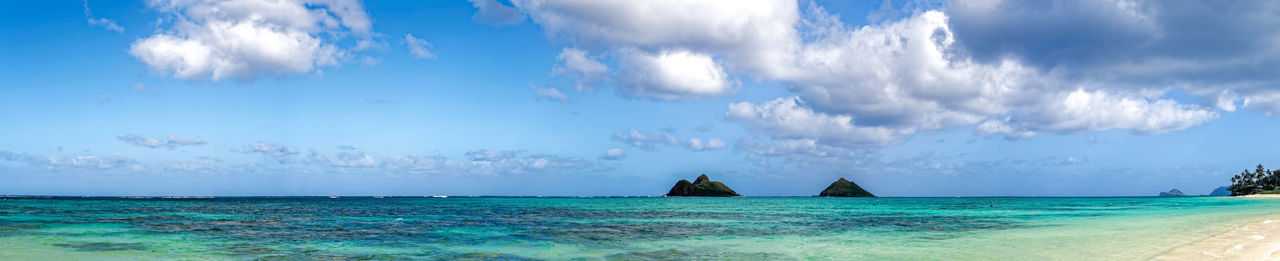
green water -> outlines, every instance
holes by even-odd
[[[226,260],[262,259],[267,260],[349,259],[382,260],[565,260],[659,260],[670,259],[787,260],[836,259],[899,260],[945,259],[952,260],[1080,260],[1084,259],[1139,260],[1257,221],[1280,216],[1280,200],[1209,197],[1181,198],[337,198],[216,198],[212,199],[0,198],[0,260],[78,259],[83,260]]]

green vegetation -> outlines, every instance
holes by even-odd
[[[1260,163],[1253,172],[1246,170],[1231,178],[1232,184],[1228,189],[1232,196],[1237,196],[1255,194],[1280,194],[1280,191],[1276,191],[1280,186],[1280,170],[1267,170]]]
[[[855,183],[854,183],[843,178],[841,178],[834,182],[818,195],[822,197],[876,197],[869,192],[863,189]]]
[[[666,196],[689,196],[712,197],[722,197],[741,196],[721,182],[710,181],[706,175],[702,174],[692,183],[686,180],[681,180],[676,183]]]

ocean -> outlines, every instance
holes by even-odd
[[[682,259],[717,260],[1081,260],[1085,259],[1142,260],[1280,213],[1280,200],[1217,197],[1047,198],[814,198],[810,197],[660,198],[343,197],[115,198],[74,198],[0,197],[0,259],[7,260],[427,260],[659,260]]]

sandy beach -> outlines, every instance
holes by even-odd
[[[1280,260],[1280,216],[1275,216],[1253,221],[1237,229],[1177,248],[1153,259],[1157,260]],[[1252,195],[1237,197],[1243,200],[1269,200],[1280,199],[1280,195],[1270,194],[1268,195]]]

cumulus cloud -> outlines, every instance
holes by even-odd
[[[712,150],[714,150],[724,148],[727,146],[727,143],[720,139],[716,138],[709,138],[705,147],[705,149]]]
[[[588,91],[595,90],[596,86],[607,79],[606,75],[608,68],[596,58],[588,55],[586,51],[574,48],[565,48],[557,57],[557,64],[552,67],[552,74],[571,78],[574,82],[575,89],[579,91]]]
[[[693,151],[712,150],[720,149],[725,147],[726,143],[722,140],[715,138],[706,139],[705,145],[702,139],[696,138],[691,138],[685,143],[685,147]]]
[[[193,146],[206,144],[206,141],[201,138],[182,138],[171,135],[163,139],[153,138],[143,136],[136,134],[126,134],[124,135],[117,136],[117,139],[136,146],[152,148],[158,148],[165,147],[172,148],[176,146]]]
[[[623,150],[618,148],[614,148],[608,150],[601,155],[599,159],[608,160],[620,160],[624,158],[626,156]]]
[[[334,44],[334,40],[353,36],[364,42],[372,41],[371,21],[360,3],[354,0],[292,0],[278,1],[256,0],[206,1],[165,0],[148,0],[147,6],[163,15],[161,28],[149,37],[135,41],[130,48],[130,53],[155,71],[188,80],[209,79],[215,81],[228,78],[251,80],[261,75],[283,76],[317,72],[320,67],[336,65],[347,56],[346,51]]]
[[[589,2],[518,0],[512,2],[546,31],[549,37],[569,42],[577,46],[569,53],[584,58],[588,52],[617,57],[619,63],[617,83],[625,87],[623,94],[638,97],[664,100],[722,94],[732,91],[737,84],[729,79],[728,71],[716,57],[753,64],[771,62],[772,56],[760,56],[754,54],[774,52],[778,43],[790,41],[796,34],[792,28],[798,15],[795,1],[716,2],[712,1],[639,1]],[[602,72],[607,68],[601,65],[594,67]],[[578,85],[585,85],[579,78]]]
[[[1280,52],[1275,47],[1280,38],[1280,32],[1269,28],[1280,27],[1280,17],[1272,15],[1280,10],[1280,4],[1267,1],[1225,2],[1207,1],[1154,1],[1091,0],[1087,1],[955,1],[945,10],[950,18],[948,23],[964,53],[982,61],[1000,60],[1009,57],[1044,71],[1053,71],[1073,79],[1100,79],[1120,88],[1135,87],[1181,86],[1227,111],[1234,110],[1234,101],[1253,100],[1247,107],[1271,113],[1280,112],[1279,101],[1265,99],[1280,92],[1271,87],[1280,79],[1273,69],[1280,65]]]
[[[621,142],[630,146],[646,150],[654,150],[658,145],[674,147],[679,147],[695,151],[711,150],[715,150],[723,148],[727,145],[723,140],[716,138],[708,138],[705,143],[703,139],[697,138],[680,139],[667,132],[654,131],[644,132],[633,129],[632,130],[615,132],[610,138],[614,141]]]
[[[562,102],[567,102],[568,98],[565,94],[561,92],[557,89],[549,87],[539,87],[530,85],[534,91],[535,97],[539,99],[547,99],[554,100]]]
[[[284,144],[278,143],[269,143],[259,142],[254,144],[246,145],[241,152],[248,153],[260,153],[267,157],[268,157],[279,163],[285,163],[289,162],[292,156],[299,154],[299,151]]]
[[[479,23],[497,26],[516,25],[521,23],[524,19],[524,15],[514,8],[503,4],[495,0],[468,0],[478,11],[472,16],[472,20]]]
[[[915,130],[908,128],[894,128],[856,125],[853,118],[847,115],[831,115],[814,111],[804,106],[801,98],[778,98],[759,105],[743,102],[730,104],[726,117],[732,120],[739,121],[756,130],[765,132],[776,138],[791,139],[809,139],[828,144],[836,144],[848,146],[858,146],[862,145],[879,146],[885,145],[898,141],[902,136],[910,134]]]
[[[648,98],[660,100],[675,100],[685,97],[701,97],[727,94],[736,89],[737,83],[729,78],[722,67],[708,55],[683,51],[665,51],[660,53],[652,54],[634,50],[623,51],[619,60],[619,67],[622,71],[619,77],[620,90],[628,96]]]
[[[433,59],[437,57],[431,50],[433,45],[429,42],[425,40],[415,37],[411,34],[406,34],[404,38],[405,38],[405,43],[410,52],[413,57],[420,59]]]
[[[1010,122],[998,123],[1009,127],[997,132],[1013,136],[1029,136],[1018,133],[1033,133],[1037,131],[1050,131],[1064,133],[1118,129],[1127,129],[1140,134],[1155,134],[1184,129],[1216,119],[1218,112],[1200,106],[1180,104],[1170,99],[1157,99],[1152,97],[1130,96],[1120,96],[1101,91],[1091,91],[1078,90],[1066,94],[1063,98],[1050,100],[1034,108],[1014,111]],[[988,123],[984,122],[977,130],[981,133]]]
[[[762,1],[749,3],[706,1],[580,3],[533,1],[513,1],[547,32],[549,38],[565,41],[581,52],[615,57],[618,65],[612,74],[624,95],[669,100],[721,92],[734,73],[783,83],[796,97],[731,104],[726,116],[778,141],[811,141],[818,145],[848,148],[877,147],[898,143],[918,132],[955,128],[972,128],[977,134],[1024,138],[1038,134],[1124,129],[1140,134],[1154,134],[1186,129],[1218,118],[1213,108],[1233,110],[1237,103],[1246,108],[1273,109],[1267,105],[1279,97],[1257,86],[1276,74],[1247,74],[1258,70],[1253,66],[1234,74],[1203,70],[1198,79],[1175,83],[1157,78],[1191,69],[1242,63],[1243,59],[1217,59],[1218,63],[1198,64],[1188,56],[1170,57],[1158,55],[1131,60],[1133,54],[1151,54],[1144,44],[1153,41],[1149,36],[1175,33],[1186,39],[1196,23],[1187,23],[1187,7],[1222,5],[1211,3],[1154,3],[1143,1],[1074,1],[1024,2],[990,1],[953,3],[904,14],[891,9],[877,14],[872,24],[853,28],[815,4],[799,5],[794,1]],[[1269,64],[1274,51],[1263,47],[1276,32],[1261,32],[1258,26],[1241,26],[1261,35],[1235,34],[1226,41],[1245,43],[1247,49],[1236,54],[1267,54],[1252,66]],[[653,144],[672,144],[667,137],[641,134],[649,140],[625,134],[615,138],[646,150]],[[1204,104],[1184,104],[1165,96],[1171,86],[1182,86],[1189,93],[1206,97]],[[1255,75],[1236,79],[1229,89],[1196,84],[1208,75]],[[1262,13],[1267,11],[1228,10],[1223,8],[1199,8],[1189,13],[1220,12]],[[1257,10],[1272,10],[1275,4],[1249,4]],[[663,63],[663,56],[678,58],[684,62]],[[668,70],[684,73],[678,77],[662,74]],[[1218,48],[1231,45],[1198,41]],[[1185,19],[1164,19],[1162,14]],[[1168,33],[1171,25],[1181,30]],[[1171,48],[1186,51],[1195,48]]]

